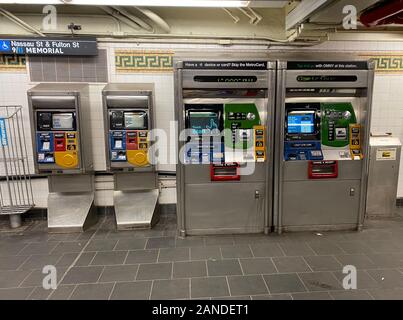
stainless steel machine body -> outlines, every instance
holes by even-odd
[[[114,204],[116,220],[118,230],[145,228],[151,228],[158,220],[158,198],[159,194],[158,183],[158,175],[150,149],[152,138],[152,131],[155,122],[154,103],[154,84],[109,83],[103,90],[104,123],[105,131],[107,170],[114,174]]]
[[[370,159],[368,183],[367,202],[367,216],[388,217],[392,217],[396,215],[396,203],[399,175],[399,170],[401,154],[401,143],[399,138],[387,135],[370,136]]]
[[[91,139],[89,88],[87,84],[56,83],[40,83],[28,91],[28,102],[30,110],[31,128],[35,170],[38,174],[47,174],[49,183],[48,208],[48,228],[50,232],[69,232],[82,231],[96,221],[96,214],[94,206],[94,184]]]
[[[179,160],[177,166],[177,208],[178,230],[180,236],[202,234],[252,233],[269,232],[271,227],[273,150],[275,87],[275,63],[266,61],[191,61],[177,61],[175,68],[175,99],[176,118],[178,122],[178,144]]]
[[[373,79],[373,65],[365,61],[281,61],[278,67],[277,85],[276,144],[274,207],[274,227],[279,233],[283,231],[313,230],[360,229],[363,223],[366,206],[366,197],[369,156],[369,134]]]

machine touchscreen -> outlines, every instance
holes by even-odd
[[[73,130],[74,128],[74,120],[73,113],[53,113],[52,116],[52,128],[55,130]]]
[[[315,130],[315,125],[314,121],[315,113],[314,111],[305,112],[307,111],[291,111],[287,117],[287,129],[289,134],[313,134]]]
[[[218,113],[210,111],[189,111],[188,117],[189,121],[189,126],[192,131],[192,134],[197,135],[202,135],[206,134],[209,135],[219,133],[219,117]]]
[[[147,128],[147,114],[144,112],[124,112],[124,118],[125,128],[128,129],[132,130],[145,129]]]

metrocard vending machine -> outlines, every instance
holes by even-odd
[[[175,105],[179,131],[178,138],[179,161],[177,167],[177,204],[178,231],[181,236],[199,234],[252,233],[269,232],[271,225],[273,125],[274,124],[273,109],[275,98],[275,63],[264,61],[242,61],[231,60],[227,61],[178,61],[175,68],[176,99]]]
[[[94,186],[89,103],[89,89],[87,84],[53,83],[43,83],[37,85],[28,91],[28,100],[30,111],[32,137],[35,171],[40,174],[47,174],[49,187],[48,204],[48,228],[50,232],[69,232],[82,231],[96,221],[96,214],[94,206]]]
[[[276,138],[278,142],[276,150],[274,223],[278,231],[302,230],[360,229],[363,223],[366,207],[366,197],[369,154],[369,136],[372,90],[374,73],[372,64],[366,61],[288,61],[279,63],[278,78],[277,122],[279,126]]]
[[[152,129],[154,125],[154,84],[109,83],[102,91],[103,97],[106,148],[107,170],[114,174],[114,204],[117,229],[151,228],[158,220],[158,198],[159,194],[158,181],[158,176],[150,149],[152,141]]]

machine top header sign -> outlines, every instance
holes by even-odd
[[[217,69],[226,70],[267,70],[268,65],[266,61],[183,61],[183,69],[212,69],[219,70]]]
[[[82,38],[51,37],[41,38],[15,38],[4,38],[0,39],[0,54],[34,55],[41,56],[93,56],[98,54],[96,37]]]
[[[368,61],[287,61],[287,69],[290,70],[368,70]]]

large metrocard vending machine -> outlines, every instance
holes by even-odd
[[[154,84],[111,83],[106,85],[102,92],[103,97],[107,168],[114,176],[114,205],[117,229],[120,230],[127,229],[150,228],[158,221],[158,198],[159,194],[158,181],[158,176],[153,155],[150,151],[152,140],[152,130],[154,126]]]
[[[278,231],[302,230],[361,229],[365,213],[369,152],[369,139],[371,100],[374,74],[372,64],[366,61],[288,61],[279,63],[278,78],[277,123],[280,127],[277,131],[277,146],[276,150],[274,222]]]
[[[269,232],[271,225],[271,213],[273,129],[273,108],[275,101],[275,63],[264,61],[231,61],[177,61],[175,69],[176,100],[175,104],[179,130],[178,139],[179,160],[177,167],[177,205],[178,231],[181,236],[199,234],[252,233]]]
[[[36,173],[48,175],[49,192],[48,199],[48,228],[50,232],[69,232],[82,231],[87,227],[96,222],[96,214],[94,206],[94,185],[90,122],[89,89],[87,84],[53,83],[42,83],[35,86],[28,91],[28,100],[30,113],[34,162]]]

